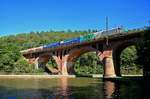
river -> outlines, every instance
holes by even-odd
[[[35,78],[0,78],[0,99],[143,99],[142,92],[142,85],[140,81],[138,83],[136,80],[132,79],[128,81],[103,81],[103,79],[97,78],[88,78],[84,77],[74,78],[69,78],[63,77],[61,78]]]

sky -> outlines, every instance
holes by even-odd
[[[110,28],[114,28],[118,26],[122,26],[127,29],[138,28],[148,25],[148,20],[150,20],[150,0],[0,0],[0,36],[7,35],[9,35],[21,33],[28,33],[32,31],[51,31],[49,30],[61,31],[70,29],[73,30],[81,30],[96,29],[98,30],[105,29],[105,22],[106,16],[108,17],[109,27]]]

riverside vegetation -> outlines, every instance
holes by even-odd
[[[43,45],[62,40],[69,38],[78,37],[78,36],[87,34],[93,32],[97,31],[95,30],[81,31],[73,31],[69,30],[67,31],[50,31],[44,32],[46,31],[37,32],[25,33],[14,35],[4,36],[0,37],[0,73],[3,74],[27,74],[25,73],[34,74],[40,74],[38,73],[44,74],[45,70],[41,68],[37,70],[35,69],[33,64],[28,64],[28,63],[23,57],[20,52],[20,50],[22,50]],[[148,62],[142,62],[148,60],[150,60],[150,47],[149,43],[150,35],[143,35],[144,41],[144,43],[140,44],[137,46],[131,46],[122,51],[120,58],[121,60],[121,73],[126,74],[142,74],[142,65],[144,64],[148,65]],[[75,72],[78,74],[102,74],[103,72],[103,68],[102,63],[98,58],[95,53],[91,52],[90,52],[80,56],[76,61],[75,65],[74,66]],[[57,68],[55,61],[52,58],[48,63],[48,65],[52,67]],[[148,56],[146,60],[141,59],[140,58],[144,55]],[[145,50],[142,49],[144,48]]]

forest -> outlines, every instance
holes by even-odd
[[[34,68],[33,64],[29,64],[24,58],[21,54],[20,51],[26,49],[43,45],[48,44],[52,42],[60,41],[65,39],[77,37],[88,34],[94,32],[98,31],[96,30],[92,30],[88,29],[90,30],[74,31],[69,30],[67,31],[44,31],[38,32],[22,33],[15,35],[4,36],[0,37],[0,74],[42,74],[46,72],[43,68],[37,69],[39,70],[34,69]],[[128,47],[122,51],[120,58],[121,60],[121,73],[124,74],[142,74],[143,66],[145,66],[149,65],[150,55],[150,34],[148,29],[145,33],[142,33],[143,40],[144,42],[140,44],[137,45],[139,46],[132,46]],[[103,72],[103,68],[102,63],[98,58],[95,53],[91,52],[90,52],[80,56],[76,61],[74,67],[76,74],[102,74]],[[52,60],[48,61],[48,65],[54,68],[56,68],[56,63]],[[142,58],[144,57],[142,56],[148,56],[146,57]]]

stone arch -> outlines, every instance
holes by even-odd
[[[49,59],[53,58],[55,61],[58,67],[57,57],[54,55],[52,54],[54,53],[46,52],[48,53],[44,53],[39,56],[37,60],[38,62],[38,67],[40,67],[47,71],[47,72],[51,72],[57,74],[55,73],[59,73],[59,68],[57,67],[56,69],[54,68],[47,67],[46,63],[47,64],[49,60]]]
[[[113,56],[114,64],[115,72],[117,76],[121,76],[121,72],[120,67],[121,67],[120,60],[120,56],[123,50],[130,46],[137,46],[137,42],[140,42],[136,39],[133,40],[121,42],[120,44],[116,44],[118,45],[113,49],[114,51]]]
[[[48,62],[52,55],[50,54],[52,53],[42,53],[44,54],[40,54],[40,57],[39,55],[37,62],[38,60],[38,67],[41,68],[45,68],[46,63]]]
[[[73,67],[75,62],[77,58],[81,56],[83,54],[90,52],[96,52],[99,58],[102,57],[100,55],[101,51],[97,50],[99,49],[94,48],[91,46],[84,46],[86,47],[75,48],[71,50],[68,54],[67,59],[67,69],[69,74],[75,73],[74,68],[75,67]]]

